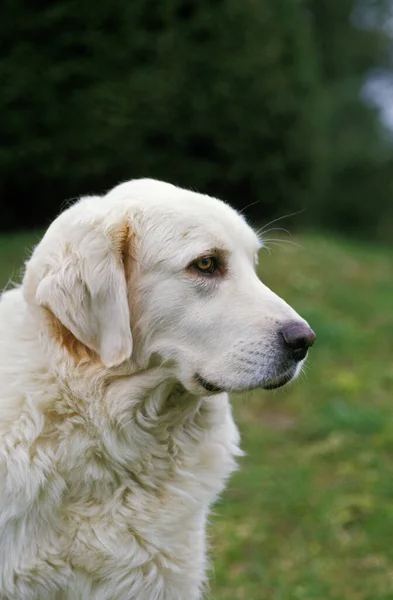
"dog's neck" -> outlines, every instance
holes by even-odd
[[[128,375],[111,376],[94,382],[87,388],[86,381],[67,381],[68,392],[64,387],[64,402],[67,406],[66,412],[77,413],[74,419],[67,419],[68,427],[66,445],[73,447],[71,437],[83,435],[97,441],[92,451],[92,463],[97,463],[97,472],[104,467],[109,479],[126,480],[132,481],[150,492],[162,488],[183,462],[198,460],[201,443],[209,439],[212,430],[222,425],[227,412],[227,398],[224,394],[207,397],[196,396],[187,391],[174,379],[172,371],[161,368],[155,368]],[[68,457],[64,456],[59,459],[66,465]],[[81,459],[81,464],[86,463],[86,454]],[[72,431],[70,424],[73,420],[75,425]],[[72,473],[70,469],[68,477],[72,479]],[[93,487],[100,483],[93,481]],[[84,493],[80,489],[75,493]],[[86,395],[86,388],[91,391]],[[75,455],[72,462],[74,469]]]

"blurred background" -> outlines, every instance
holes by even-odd
[[[253,225],[266,227],[266,246],[260,258],[260,276],[310,321],[318,336],[303,377],[290,387],[270,394],[257,391],[232,398],[247,455],[218,505],[210,529],[212,566],[210,598],[221,600],[393,600],[393,411],[391,405],[393,382],[393,8],[392,0],[97,0],[94,4],[85,0],[3,0],[0,27],[0,111],[0,287],[18,278],[22,264],[43,230],[70,199],[88,193],[101,193],[127,178],[154,177],[226,199],[245,213]]]
[[[390,239],[393,219],[392,191],[393,187],[393,29],[392,4],[386,0],[100,0],[93,5],[85,0],[42,1],[4,0],[0,27],[1,119],[0,189],[2,206],[1,229],[43,226],[58,212],[64,200],[85,193],[102,192],[121,181],[142,176],[155,177],[225,198],[240,208],[254,202],[247,214],[263,221],[289,212],[303,211],[295,223]]]

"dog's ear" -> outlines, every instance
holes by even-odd
[[[44,274],[39,280],[35,298],[38,304],[49,309],[55,316],[72,334],[80,342],[98,354],[103,364],[107,367],[117,366],[130,357],[132,352],[132,339],[126,278],[123,261],[123,242],[127,236],[127,229],[104,231],[99,227],[90,227],[85,224],[77,229],[72,229],[66,244],[60,239],[52,257],[47,263]]]

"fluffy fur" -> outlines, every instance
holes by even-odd
[[[254,270],[260,241],[241,216],[221,201],[151,180],[138,180],[119,185],[103,197],[85,197],[65,211],[54,221],[28,261],[22,286],[2,294],[0,305],[0,600],[197,600],[202,598],[206,574],[205,525],[209,507],[221,492],[239,454],[239,434],[232,419],[227,391],[273,385],[296,375],[300,365],[286,356],[277,332],[284,322],[304,323],[292,309],[259,281]],[[214,274],[202,274],[195,266],[196,258],[213,255],[221,265]]]

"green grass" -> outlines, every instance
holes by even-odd
[[[297,239],[301,247],[291,245],[261,254],[260,271],[263,280],[307,318],[317,333],[317,343],[310,353],[306,374],[291,386],[272,393],[257,391],[233,397],[233,404],[247,456],[240,461],[240,470],[230,481],[227,491],[215,508],[210,530],[213,565],[211,597],[217,600],[393,600],[393,249],[355,244],[345,240],[308,235]],[[12,273],[16,273],[26,255],[25,248],[36,242],[36,235],[0,238],[0,285],[4,285]]]

